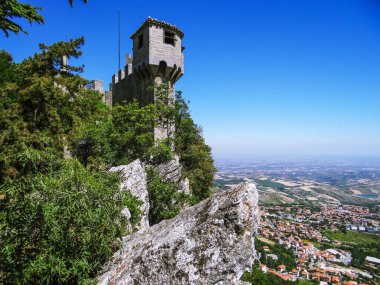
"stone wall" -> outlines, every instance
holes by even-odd
[[[184,57],[182,51],[182,45],[180,37],[175,33],[175,45],[168,44],[164,43],[164,33],[165,29],[161,27],[153,26],[149,30],[149,64],[158,66],[161,61],[165,61],[168,67],[174,67],[175,65],[181,69],[183,74],[184,66]]]

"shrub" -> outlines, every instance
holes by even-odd
[[[175,217],[179,212],[184,203],[190,198],[186,195],[177,191],[177,187],[176,183],[170,182],[166,182],[162,181],[159,174],[151,168],[147,169],[148,178],[148,182],[147,186],[149,194],[150,209],[149,212],[149,221],[151,225],[156,224],[165,219],[169,219]]]
[[[150,156],[149,160],[150,164],[154,165],[158,165],[169,161],[174,157],[174,154],[170,145],[170,142],[162,141],[150,148],[149,153]]]
[[[1,185],[1,193],[6,196],[0,202],[0,257],[2,261],[0,267],[0,275],[2,280],[7,283],[28,284],[74,284],[86,282],[89,278],[93,278],[102,265],[118,247],[117,239],[126,234],[126,221],[121,215],[121,211],[126,205],[131,211],[133,223],[139,221],[137,208],[138,202],[126,192],[119,192],[119,180],[117,175],[100,171],[86,170],[76,159],[60,160],[56,158],[55,165],[50,165],[48,159],[49,155],[39,156],[27,154],[22,156],[25,160],[20,160],[26,168],[30,166],[35,170],[15,180],[9,181]],[[30,157],[29,162],[25,157]]]

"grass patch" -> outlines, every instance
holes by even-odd
[[[269,244],[269,245],[273,245],[276,243],[260,235],[257,235],[256,238],[263,242]]]
[[[255,181],[258,185],[259,186],[267,187],[275,189],[281,191],[285,190],[285,186],[282,184],[275,182],[274,182],[270,180],[262,180],[256,179]]]
[[[374,243],[378,243],[379,241],[379,237],[375,235],[350,231],[348,231],[345,233],[341,231],[334,232],[330,231],[324,231],[323,233],[325,236],[331,240],[338,240],[343,242],[344,243],[362,244],[362,245]]]

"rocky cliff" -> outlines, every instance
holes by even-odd
[[[138,159],[133,162],[127,165],[117,166],[110,169],[111,172],[119,172],[121,180],[120,191],[128,191],[134,196],[139,199],[143,203],[139,206],[141,213],[141,219],[139,225],[137,225],[137,229],[145,228],[149,228],[149,199],[147,187],[147,175],[144,166],[141,161]],[[129,211],[126,207],[123,211],[123,215],[128,219],[131,217]],[[129,230],[132,230],[131,226],[129,224]]]
[[[255,254],[254,243],[254,238],[258,225],[258,194],[254,184],[244,183],[231,190],[220,193],[196,205],[185,210],[173,219],[163,221],[149,228],[143,228],[137,232],[124,238],[122,242],[122,247],[105,267],[102,274],[97,280],[101,284],[192,284],[242,284],[240,278],[244,271],[250,269]]]
[[[132,229],[132,225],[128,224],[128,230],[130,231],[138,229],[149,228],[149,194],[147,188],[147,174],[145,168],[150,166],[144,164],[138,159],[127,165],[123,165],[111,168],[109,172],[119,172],[121,181],[120,191],[129,191],[131,195],[139,199],[143,203],[139,206],[141,213],[141,222]],[[178,191],[186,194],[190,194],[189,180],[186,178],[182,178],[181,172],[182,172],[179,160],[179,156],[176,154],[174,158],[167,162],[156,166],[154,168],[160,175],[162,180],[166,182],[170,181],[176,183],[178,186]],[[130,219],[130,211],[125,207],[123,214],[125,218]]]

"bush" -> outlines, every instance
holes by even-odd
[[[149,161],[151,165],[157,165],[168,162],[169,161],[174,157],[174,154],[170,145],[170,142],[164,141],[162,141],[150,148],[149,153],[150,157]]]
[[[60,160],[56,158],[54,165],[49,162],[50,155],[40,156],[35,155],[19,155],[25,159],[19,161],[26,167],[30,167],[34,170],[16,180],[10,181],[1,185],[1,191],[5,197],[0,203],[0,257],[2,261],[0,267],[1,280],[6,283],[29,284],[75,284],[85,282],[94,277],[102,265],[113,253],[118,247],[117,239],[126,234],[126,221],[121,215],[121,211],[126,205],[131,210],[132,222],[136,223],[139,219],[139,212],[135,209],[139,202],[127,193],[119,191],[119,180],[117,175],[100,171],[87,171],[76,159]]]
[[[174,145],[174,150],[180,157],[180,163],[183,168],[183,177],[188,177],[192,194],[195,200],[199,201],[210,196],[214,180],[215,169],[210,147],[205,144],[201,128],[195,124],[191,117],[188,106],[182,96],[181,92],[177,92],[174,106],[163,104],[159,99],[156,105],[147,105],[142,107],[136,102],[126,102],[113,108],[110,115],[102,121],[94,122],[91,126],[84,129],[82,136],[90,142],[91,148],[89,160],[90,165],[97,167],[103,165],[103,167],[114,165],[127,164],[138,158],[156,166],[169,160],[174,156],[170,145]],[[175,123],[174,141],[162,141],[158,145],[154,145],[153,129],[156,124],[172,130],[173,124],[173,118]],[[166,92],[171,92],[163,85],[156,90],[163,99]]]
[[[131,102],[116,106],[110,111],[110,115],[105,116],[100,120],[86,126],[80,136],[86,139],[90,145],[89,165],[96,167],[102,166],[107,167],[117,165],[127,164],[138,158],[142,159],[146,161],[150,159],[149,150],[153,145],[154,141],[153,134],[153,129],[155,113],[153,104],[144,107],[140,107],[137,102]]]
[[[177,192],[178,184],[171,182],[166,182],[162,181],[159,174],[151,168],[147,169],[148,178],[148,182],[147,186],[149,194],[149,201],[150,205],[149,216],[149,221],[151,225],[156,224],[165,219],[169,219],[175,217],[179,213],[181,208],[185,202],[189,201],[189,197],[185,194]]]

